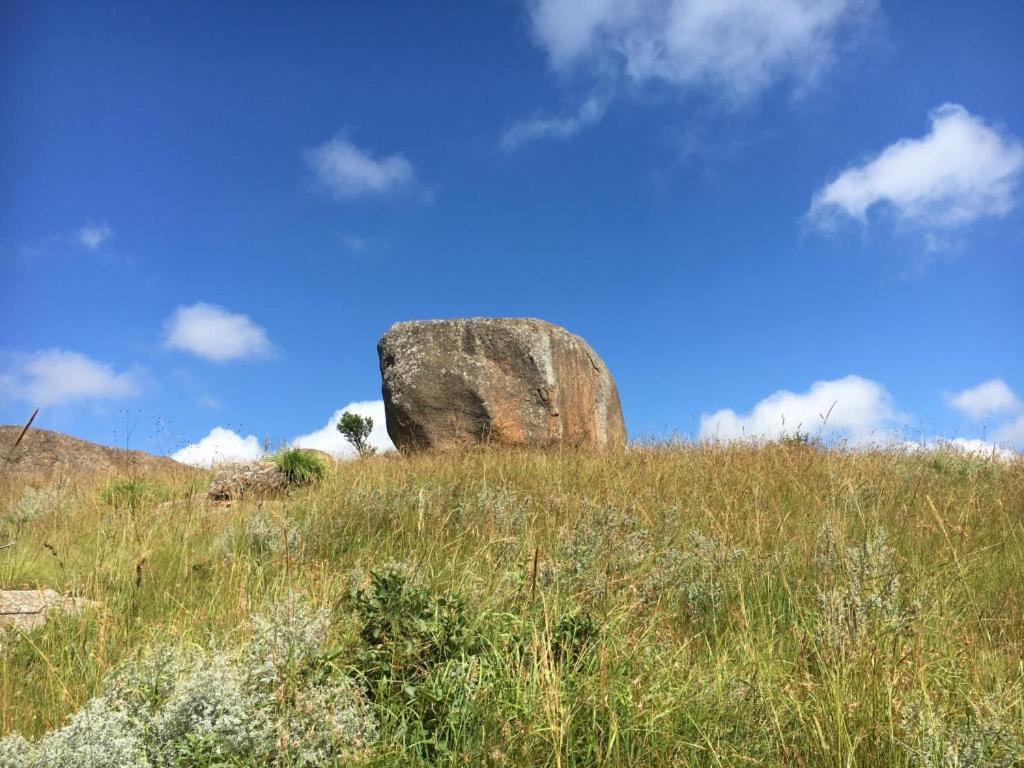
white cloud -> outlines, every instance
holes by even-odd
[[[27,355],[10,356],[10,363],[5,371],[0,372],[0,390],[13,398],[41,407],[81,401],[106,399],[111,400],[133,397],[140,393],[141,387],[136,374],[116,371],[109,365],[92,359],[78,352],[50,349]]]
[[[950,450],[970,455],[1006,461],[1015,460],[1022,455],[1006,447],[1006,443],[959,437],[953,438],[934,437],[922,442],[905,441],[898,446],[911,451],[929,451]]]
[[[586,63],[600,71],[622,71],[634,82],[659,81],[686,88],[699,87],[732,102],[749,100],[781,80],[790,80],[801,86],[811,85],[834,60],[840,32],[852,22],[865,17],[875,4],[869,0],[531,0],[530,9],[534,35],[556,69],[563,70]]]
[[[1016,187],[1024,170],[1024,146],[1016,139],[1004,134],[958,104],[944,104],[930,113],[931,131],[921,138],[899,140],[862,165],[850,167],[815,194],[809,213],[811,220],[826,228],[843,216],[864,222],[873,206],[884,204],[904,220],[928,227],[950,227],[967,223],[984,216],[1004,216],[1014,208]]]
[[[173,459],[182,463],[207,468],[221,464],[254,461],[264,455],[259,440],[253,435],[243,437],[231,430],[219,426],[212,429],[208,435],[196,443],[190,444],[171,455]]]
[[[179,306],[165,324],[165,347],[185,351],[216,362],[221,362],[271,356],[275,351],[264,330],[246,315],[231,312],[220,306],[200,302],[189,306]]]
[[[415,171],[402,154],[374,158],[369,152],[358,147],[346,138],[339,136],[306,152],[306,159],[321,184],[337,198],[352,198],[400,191],[411,186],[415,179]]]
[[[340,458],[354,457],[355,451],[335,428],[345,410],[373,418],[374,424],[368,443],[381,452],[393,450],[394,446],[387,434],[383,400],[353,402],[336,411],[323,428],[308,434],[298,436],[289,442],[290,447],[320,450]],[[176,461],[196,466],[209,467],[219,464],[255,461],[264,455],[260,442],[254,435],[243,437],[232,430],[217,426],[199,442],[188,445],[171,455]]]
[[[1021,414],[1013,420],[997,428],[994,433],[995,439],[1000,442],[1013,445],[1024,448],[1024,414]]]
[[[851,375],[841,379],[815,382],[807,392],[799,393],[781,390],[758,402],[748,414],[741,415],[730,409],[721,410],[709,415],[702,415],[699,437],[706,440],[773,439],[798,431],[815,436],[823,433],[847,438],[855,442],[869,440],[875,432],[889,428],[897,415],[893,408],[890,395],[881,384],[858,376]]]
[[[963,413],[973,420],[979,421],[989,416],[1000,414],[1013,413],[1021,409],[1022,404],[1015,394],[1003,380],[996,378],[952,395],[947,398],[949,405]]]
[[[96,250],[111,236],[112,232],[108,225],[104,224],[95,224],[89,223],[78,230],[77,237],[80,244],[91,250]]]
[[[368,443],[379,451],[387,451],[395,449],[386,431],[384,404],[382,400],[353,402],[334,412],[323,428],[311,433],[296,437],[291,442],[292,447],[317,449],[338,457],[350,457],[355,455],[355,451],[337,430],[336,425],[345,411],[349,411],[364,417],[372,417],[374,424]]]
[[[601,120],[608,106],[608,98],[600,96],[591,96],[572,114],[557,116],[537,116],[516,122],[506,130],[501,139],[500,146],[503,151],[510,152],[532,141],[551,138],[566,139]]]

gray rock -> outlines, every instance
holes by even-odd
[[[227,501],[236,499],[265,497],[286,490],[288,480],[275,463],[267,461],[258,461],[225,467],[217,473],[211,483],[207,493],[207,498],[212,501]]]
[[[0,590],[0,628],[9,627],[24,630],[31,630],[45,623],[49,614],[56,612],[62,612],[72,615],[79,613],[86,608],[97,604],[92,601],[63,595],[51,589],[36,589],[34,590]]]
[[[529,318],[475,318],[404,322],[393,325],[377,344],[388,433],[397,447],[404,450],[460,448],[483,443],[532,446],[565,445],[598,448],[624,446],[627,437],[616,385],[606,365],[583,339],[546,321]]]

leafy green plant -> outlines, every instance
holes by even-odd
[[[323,460],[308,450],[295,448],[282,451],[272,458],[274,462],[285,476],[289,484],[295,486],[305,486],[319,482],[326,473],[326,466]]]
[[[450,592],[434,594],[424,587],[413,583],[402,567],[386,566],[371,571],[369,585],[356,591],[355,606],[361,622],[360,637],[363,643],[360,664],[361,671],[373,683],[392,681],[414,682],[423,678],[429,669],[468,650],[471,639],[464,602],[457,594]]]
[[[550,646],[554,660],[559,663],[572,664],[578,662],[592,646],[599,636],[600,625],[588,611],[573,611],[563,615],[552,628],[550,638]]]
[[[376,448],[368,444],[368,440],[372,432],[374,423],[372,417],[364,417],[352,412],[345,411],[336,426],[338,430],[361,457],[371,455],[376,452]]]

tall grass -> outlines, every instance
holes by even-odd
[[[640,448],[617,454],[482,450],[456,455],[382,456],[329,468],[321,481],[281,499],[207,508],[185,478],[163,480],[170,502],[145,504],[131,513],[103,501],[103,485],[79,487],[74,506],[0,523],[0,543],[16,538],[16,545],[0,551],[0,587],[47,586],[98,601],[100,608],[0,640],[0,731],[34,738],[61,725],[103,689],[113,667],[151,647],[241,649],[252,640],[252,615],[265,615],[297,594],[330,617],[323,653],[361,690],[374,714],[376,741],[359,759],[370,765],[713,766],[1013,766],[1024,757],[1024,465],[947,454],[833,451],[811,446]],[[9,481],[0,509],[16,509],[25,489]]]

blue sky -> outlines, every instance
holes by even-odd
[[[834,405],[829,427],[857,442],[885,435],[989,440],[1024,448],[1024,49],[1024,7],[1015,2],[946,3],[851,0],[545,0],[466,3],[61,3],[0,1],[0,422],[23,422],[38,404],[40,426],[155,451],[175,451],[220,431],[186,456],[245,454],[265,439],[337,447],[326,426],[346,404],[379,414],[376,339],[396,320],[481,315],[538,315],[584,336],[607,361],[618,383],[630,436],[770,437],[787,428],[819,429],[820,414]]]

